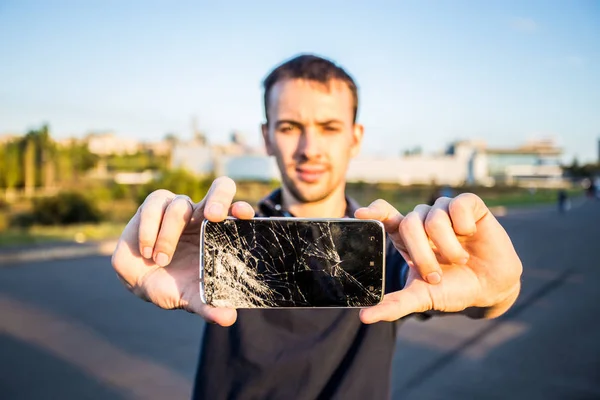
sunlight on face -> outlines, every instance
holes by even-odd
[[[316,202],[328,198],[333,192],[344,189],[346,171],[350,159],[358,153],[362,136],[362,126],[353,123],[353,101],[351,91],[342,81],[332,81],[327,85],[300,79],[280,81],[270,91],[268,113],[268,126],[263,126],[263,134],[268,154],[275,156],[282,175],[283,184],[299,202]]]

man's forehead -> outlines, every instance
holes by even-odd
[[[353,101],[351,91],[343,81],[332,79],[325,84],[320,82],[300,79],[278,81],[273,87],[269,96],[269,111],[274,118],[276,113],[278,119],[301,119],[308,118],[321,120],[338,119],[342,118],[346,115],[351,118],[353,111]]]

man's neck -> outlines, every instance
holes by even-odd
[[[304,203],[299,201],[284,188],[282,190],[282,204],[293,216],[301,218],[341,218],[345,216],[347,203],[346,202],[345,193],[343,189],[333,192],[330,196],[318,202]]]

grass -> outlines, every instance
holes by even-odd
[[[119,237],[125,226],[126,222],[105,222],[98,224],[86,224],[63,226],[33,226],[27,229],[11,227],[2,230],[0,225],[0,248],[22,245],[56,242],[70,242],[111,239]],[[405,214],[409,212],[418,204],[427,202],[432,192],[432,188],[422,187],[406,187],[379,185],[349,185],[347,189],[348,195],[354,198],[362,205],[367,205],[374,200],[379,198],[386,199],[400,211]],[[541,189],[534,192],[519,188],[473,188],[456,191],[455,194],[468,191],[478,194],[486,203],[490,207],[502,206],[509,207],[520,207],[552,204],[557,201],[557,190]],[[125,217],[129,218],[135,211],[135,204],[128,202],[103,202],[100,207],[107,210],[113,219]],[[244,199],[253,204],[272,189],[272,185],[256,187],[248,189],[237,194],[245,194]],[[570,197],[580,196],[582,191],[574,189],[568,191]]]
[[[21,228],[10,228],[0,233],[0,248],[21,245],[50,243],[55,242],[75,242],[99,240],[118,238],[123,230],[125,225],[124,223],[108,222],[104,222],[99,224],[84,224],[64,226],[33,226],[27,229]]]

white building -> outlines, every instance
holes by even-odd
[[[556,160],[562,151],[549,143],[537,144],[528,144],[512,149],[488,149],[482,141],[458,141],[450,144],[444,153],[439,155],[408,155],[400,157],[388,157],[360,156],[350,161],[347,176],[348,182],[395,183],[403,185],[429,184],[457,186],[468,184],[489,186],[498,183],[516,184],[526,186],[558,186],[563,184],[562,171]],[[225,151],[226,147],[220,146],[209,147],[202,143],[187,143],[174,147],[172,162],[173,167],[183,168],[200,175],[215,174],[228,176],[235,180],[256,180],[263,181],[280,180],[280,175],[274,158],[264,155],[234,151]]]
[[[176,169],[184,169],[198,175],[205,176],[214,172],[216,168],[216,162],[215,155],[211,148],[198,143],[191,142],[189,143],[180,143],[173,147],[171,158],[171,168]]]
[[[243,155],[241,156],[235,156],[223,157],[222,162],[222,168],[219,175],[225,175],[230,177],[235,180],[265,181],[280,180],[280,175],[278,167],[274,157],[259,155]]]
[[[86,139],[89,152],[102,156],[112,155],[136,154],[140,149],[140,143],[136,139],[116,135],[112,133],[94,133],[87,135]]]
[[[486,154],[482,151],[479,142],[465,142],[453,143],[443,155],[411,155],[400,157],[359,157],[351,161],[348,172],[348,181],[398,183],[403,185],[424,184],[450,185],[455,186],[467,183],[474,184],[488,184],[489,180],[487,169]]]

